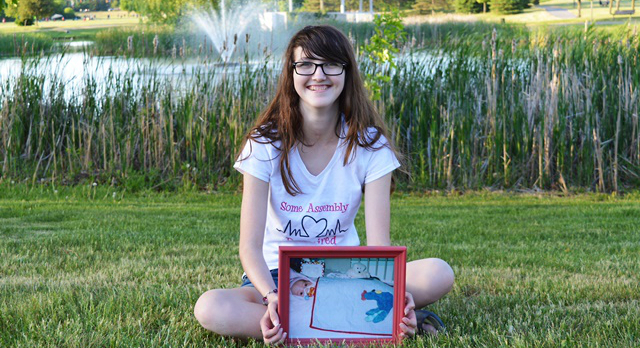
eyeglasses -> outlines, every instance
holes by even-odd
[[[292,64],[297,75],[308,76],[314,75],[316,71],[318,66],[322,69],[323,73],[328,76],[334,76],[341,75],[344,71],[346,64],[340,63],[333,63],[331,62],[318,64],[310,62],[296,62]]]

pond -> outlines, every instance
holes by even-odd
[[[93,93],[100,95],[116,90],[124,85],[137,89],[146,86],[170,85],[172,90],[179,92],[188,90],[194,86],[193,81],[204,81],[213,86],[225,78],[229,82],[241,83],[242,78],[238,79],[237,75],[260,70],[275,81],[281,70],[279,58],[269,58],[265,61],[260,55],[239,63],[222,63],[218,60],[209,60],[201,58],[174,59],[170,58],[136,58],[120,56],[95,56],[85,52],[74,52],[25,59],[15,58],[0,59],[0,78],[2,89],[6,90],[16,83],[18,77],[23,76],[42,79],[45,95],[51,91],[51,85],[55,84],[57,90],[64,89],[65,99],[81,96],[83,91],[90,83]],[[388,66],[375,66],[363,61],[359,64],[363,75],[382,69],[388,71],[392,77],[397,71],[425,77],[439,76],[445,80],[449,78],[446,74],[438,74],[447,71],[453,61],[459,59],[457,52],[443,52],[439,50],[404,51],[395,59],[399,69],[387,70]],[[475,69],[481,69],[485,62],[473,57],[465,57],[466,65]],[[68,43],[77,47],[87,46],[88,42]]]
[[[181,90],[190,86],[193,79],[206,77],[208,82],[217,83],[220,79],[230,76],[236,75],[247,69],[252,70],[266,67],[264,62],[254,61],[224,64],[195,58],[191,59],[151,58],[130,58],[119,56],[93,56],[89,54],[79,52],[23,59],[17,58],[0,59],[0,80],[5,89],[8,85],[13,85],[19,76],[35,77],[44,79],[45,94],[50,91],[52,83],[59,87],[64,86],[65,97],[81,95],[80,91],[89,83],[94,84],[98,94],[107,92],[110,85],[127,80],[134,83],[133,89],[147,84],[151,81],[164,84],[171,84],[174,90]],[[266,66],[269,70],[277,71],[275,62],[267,62]]]

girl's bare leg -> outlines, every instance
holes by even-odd
[[[202,295],[198,300],[194,308],[194,313],[196,318],[204,328],[220,335],[242,338],[247,338],[252,337],[258,339],[262,339],[262,334],[260,330],[260,320],[267,308],[261,302],[262,298],[257,290],[253,287],[241,287],[243,288],[209,290]]]
[[[452,269],[445,261],[435,258],[428,258],[414,261],[407,263],[406,274],[406,287],[408,292],[412,294],[416,305],[416,309],[420,309],[427,305],[435,302],[444,296],[452,289],[455,277]],[[422,329],[431,334],[437,334],[435,327],[429,324],[419,323],[417,324],[422,325]]]
[[[251,287],[229,289],[219,289],[207,291],[198,300],[194,309],[194,313],[197,319],[204,328],[221,335],[242,338],[252,337],[258,339],[262,339],[259,323],[267,308],[261,304],[261,296],[255,288]],[[451,290],[454,280],[454,275],[450,266],[443,260],[432,258],[408,262],[406,270],[406,279],[407,291],[412,294],[417,308],[421,308],[438,300]],[[425,327],[426,330],[436,332],[432,327]]]
[[[412,294],[417,308],[421,308],[437,301],[445,295],[452,289],[455,277],[452,269],[445,261],[435,258],[429,258],[414,261],[407,263],[406,272],[406,287],[408,292]]]

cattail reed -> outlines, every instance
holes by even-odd
[[[153,43],[153,54],[156,55],[157,55],[157,53],[159,42],[159,38],[157,34],[154,36]]]
[[[127,38],[127,48],[128,52],[133,53],[133,35]]]

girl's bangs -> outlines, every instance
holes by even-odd
[[[330,44],[326,42],[317,42],[321,40],[309,40],[305,42],[301,42],[300,46],[302,49],[302,51],[307,58],[317,60],[322,60],[347,64],[349,63],[348,55],[344,54],[344,48],[340,47],[337,43]]]

